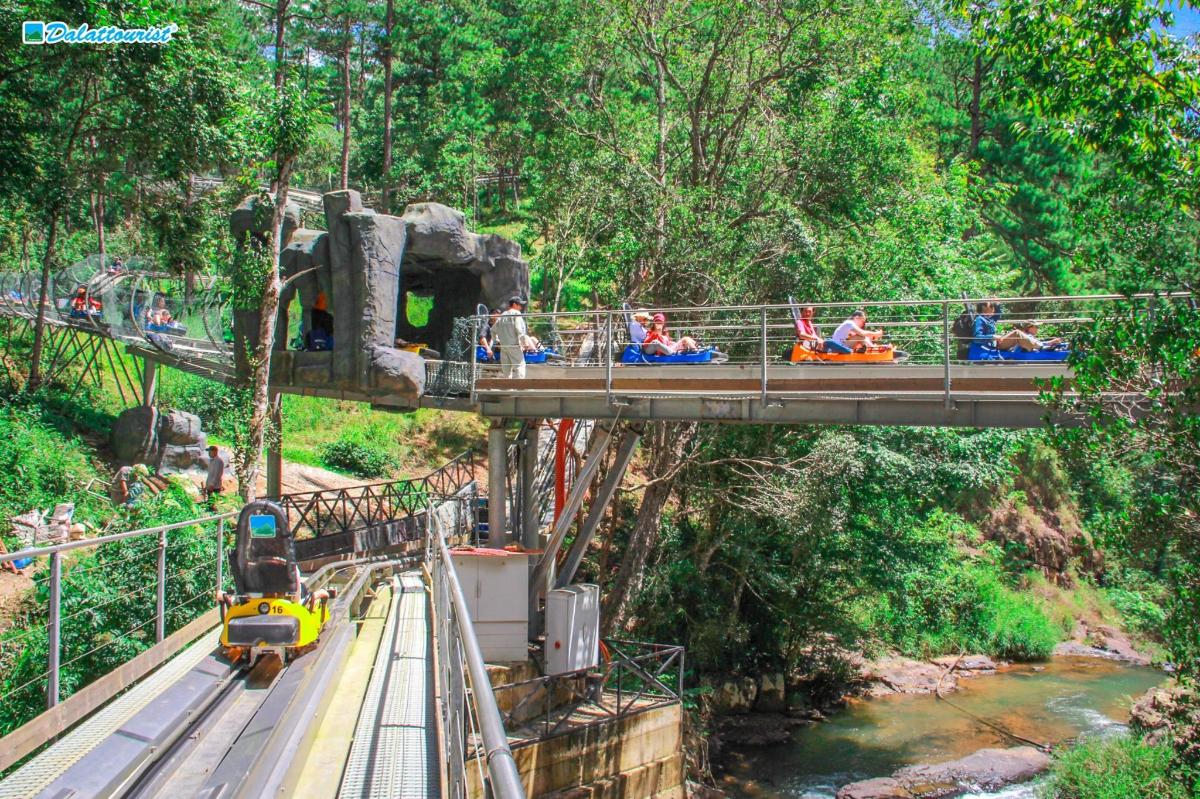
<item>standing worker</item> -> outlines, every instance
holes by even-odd
[[[206,498],[211,499],[222,492],[225,463],[220,457],[218,448],[211,445],[208,449],[210,461],[204,486],[204,494]]]
[[[502,375],[507,378],[525,378],[524,342],[528,334],[526,324],[521,310],[526,304],[524,298],[515,295],[509,299],[508,309],[503,312],[493,326],[493,331],[500,350],[500,360]]]

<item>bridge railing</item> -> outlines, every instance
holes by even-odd
[[[0,633],[0,691],[5,697],[0,736],[33,717],[43,695],[46,708],[56,706],[64,689],[73,691],[121,665],[211,608],[213,592],[225,582],[225,531],[237,514],[228,513],[0,555],[0,564],[19,563],[32,577],[32,597],[8,629]]]
[[[206,360],[224,364],[232,361],[232,345],[225,339],[231,327],[227,296],[211,277],[197,276],[189,280],[157,270],[152,260],[132,256],[118,269],[113,258],[93,255],[50,274],[43,301],[40,271],[0,274],[0,314],[36,319],[42,304],[49,322],[100,333],[117,340],[144,344],[148,333],[161,334],[173,353],[185,358]]]
[[[387,526],[397,527],[391,543],[420,541],[424,534],[420,521],[432,496],[454,496],[474,481],[480,458],[475,450],[467,450],[437,469],[421,477],[286,495],[277,500],[287,514],[293,535],[296,540],[298,556],[303,559],[348,552],[364,548],[356,545],[356,538],[369,534],[372,529]]]
[[[828,340],[839,325],[859,309],[866,313],[865,329],[882,332],[881,343],[894,345],[898,362],[908,366],[942,367],[948,394],[951,367],[974,363],[963,355],[972,338],[954,333],[954,322],[964,310],[976,314],[977,304],[986,300],[999,303],[1002,310],[996,332],[1003,334],[1031,323],[1038,324],[1037,337],[1043,341],[1057,339],[1070,350],[1080,335],[1098,322],[1151,313],[1155,302],[1192,301],[1188,292],[1162,294],[976,298],[874,302],[843,302],[716,306],[668,308],[643,307],[636,310],[666,315],[668,332],[676,342],[688,336],[701,348],[714,348],[722,355],[716,360],[731,366],[758,367],[764,396],[769,390],[768,375],[779,376],[773,367],[792,367],[792,347],[798,342],[794,314],[802,307],[812,308],[811,321],[819,335]],[[528,313],[523,315],[530,335],[550,351],[545,364],[595,376],[603,372],[606,393],[612,393],[613,372],[628,378],[632,373],[624,370],[635,365],[622,362],[622,354],[630,343],[630,311],[612,309],[586,312]],[[478,379],[500,376],[499,365],[480,363],[471,346],[471,397],[476,396]],[[488,321],[482,316],[471,317],[472,341]]]

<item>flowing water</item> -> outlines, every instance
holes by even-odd
[[[732,771],[733,785],[724,786],[737,796],[767,799],[823,799],[834,796],[839,786],[859,780],[890,775],[903,766],[957,759],[985,747],[1012,747],[1020,744],[983,725],[954,705],[1027,739],[1054,744],[1081,735],[1110,734],[1124,730],[1132,700],[1164,680],[1163,672],[1096,659],[1063,657],[1039,666],[1020,665],[996,675],[960,680],[960,690],[946,695],[949,703],[930,696],[900,695],[853,702],[847,709],[831,714],[828,721],[796,731],[792,743],[750,750]],[[1022,799],[1036,795],[1032,786],[1016,786],[994,794],[974,794],[975,799]]]

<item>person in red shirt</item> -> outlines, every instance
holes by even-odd
[[[824,350],[824,341],[813,324],[814,310],[813,306],[802,306],[800,310],[800,318],[795,321],[796,334],[798,341],[809,349],[820,352]]]
[[[699,348],[695,340],[688,336],[684,336],[678,341],[674,341],[667,332],[665,315],[661,313],[655,314],[642,346],[645,353],[651,355],[670,355],[685,353],[697,352]]]

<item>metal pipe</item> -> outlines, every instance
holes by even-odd
[[[557,554],[576,513],[582,505],[590,481],[603,459],[612,431],[612,423],[600,426],[593,439],[588,457],[576,477],[562,513],[556,521],[549,541],[531,576],[529,602],[531,619],[536,616],[536,603],[543,587],[546,587],[547,574],[554,565]]]
[[[520,459],[521,507],[521,527],[520,540],[523,547],[530,550],[538,548],[538,534],[540,525],[538,501],[537,474],[541,420],[532,420],[526,425]]]
[[[480,333],[480,326],[481,320],[479,316],[474,316],[472,322],[472,335],[469,348],[470,356],[470,379],[469,400],[471,404],[475,404],[477,400],[476,384],[477,364],[477,350]]]
[[[627,469],[642,434],[642,426],[629,426],[621,440],[614,463],[608,472],[603,483],[593,500],[587,517],[580,529],[568,553],[562,569],[554,581],[555,587],[561,588],[571,583],[593,536]]]
[[[1111,301],[1146,298],[1156,296],[1169,299],[1193,296],[1193,292],[1182,291],[1156,293],[1148,292],[1129,295],[1113,294],[1083,295],[1061,295],[1026,297],[1017,296],[966,298],[955,300],[970,303],[993,301],[1000,303],[1088,302],[1097,301]],[[879,301],[805,302],[815,308],[870,308],[916,306],[936,306],[944,301],[940,298],[924,299]],[[682,313],[730,311],[755,311],[760,309],[790,311],[791,304],[753,304],[749,305],[706,306],[684,306],[655,309],[677,314]],[[605,310],[593,311],[523,313],[526,319],[571,317],[578,318],[599,317],[611,311]]]
[[[46,699],[48,709],[53,707],[59,703],[59,675],[61,644],[60,620],[61,616],[61,555],[57,551],[50,555],[49,597],[48,644],[48,666]]]
[[[605,382],[606,404],[612,405],[612,397],[613,335],[613,321],[612,312],[610,311],[606,314],[605,333],[605,346],[602,355],[605,365]]]
[[[165,637],[165,606],[166,584],[166,554],[167,546],[166,531],[162,530],[159,535],[157,571],[156,614],[155,624],[156,642],[161,642]]]
[[[505,517],[507,450],[503,418],[493,422],[488,432],[488,546],[494,549],[503,549],[506,542],[506,521]]]
[[[526,794],[517,765],[509,744],[465,598],[444,537],[437,535],[437,542],[445,579],[448,585],[459,635],[470,675],[473,699],[485,750],[492,797],[499,799],[523,799]]]
[[[218,519],[216,549],[216,591],[223,591],[224,554],[225,518]]]

